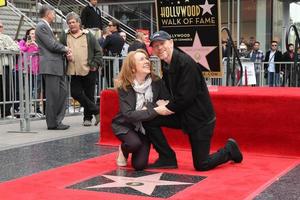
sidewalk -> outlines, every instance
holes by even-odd
[[[82,135],[86,134],[99,132],[99,125],[97,126],[84,127],[82,124],[82,120],[83,116],[81,115],[77,115],[75,116],[66,116],[62,123],[70,126],[70,128],[66,130],[47,130],[46,121],[42,120],[31,121],[30,125],[32,133],[13,133],[20,131],[20,123],[6,124],[0,124],[0,151],[13,148],[44,142],[65,138]]]

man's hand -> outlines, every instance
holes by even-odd
[[[170,115],[175,113],[171,111],[164,105],[160,105],[162,106],[155,107],[154,110],[160,115]]]
[[[67,60],[71,62],[72,60],[73,62],[73,57],[72,50],[68,47],[66,47],[67,53],[66,54]]]

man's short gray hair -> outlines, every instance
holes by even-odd
[[[45,4],[44,6],[43,4],[39,11],[39,14],[40,18],[43,18],[47,15],[48,11],[54,11],[55,10],[54,7],[53,7],[49,5]]]
[[[77,23],[78,21],[81,25],[81,20],[80,16],[76,13],[75,12],[71,12],[67,14],[66,17],[66,21],[68,24],[69,20],[74,19],[75,19]]]

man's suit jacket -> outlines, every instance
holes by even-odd
[[[64,62],[63,54],[67,52],[65,46],[58,42],[49,26],[47,25],[45,21],[41,20],[37,25],[36,28],[36,41],[39,47],[40,59],[40,74],[48,74],[60,76],[64,75],[66,71],[65,69]]]
[[[162,79],[158,80],[152,81],[153,102],[150,102],[145,105],[148,108],[145,110],[136,110],[136,93],[131,86],[127,91],[120,88],[118,89],[119,103],[119,108],[120,110],[118,114],[113,118],[112,123],[112,128],[115,135],[126,134],[130,130],[136,129],[134,123],[139,122],[147,121],[155,118],[158,114],[154,109],[156,101],[161,99],[168,100],[170,96],[168,91]]]

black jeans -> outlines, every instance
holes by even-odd
[[[228,161],[229,159],[228,154],[223,147],[216,152],[217,153],[209,154],[211,141],[215,125],[215,121],[211,123],[202,127],[193,132],[188,133],[190,145],[191,145],[193,161],[194,168],[199,171],[204,171],[212,169],[217,166]],[[171,115],[169,116],[159,116],[154,119],[150,121],[144,122],[143,125],[149,138],[155,149],[159,155],[159,159],[167,161],[176,161],[176,157],[175,153],[169,145],[160,127],[166,127],[178,129],[181,129],[181,124],[179,118],[175,115]]]
[[[95,115],[99,114],[99,108],[95,103],[94,94],[95,96],[95,88],[97,75],[97,71],[93,72],[90,71],[88,75],[84,76],[77,76],[75,75],[71,76],[71,96],[80,103],[83,108],[84,106],[84,120],[92,120],[93,116],[91,115]]]
[[[146,136],[141,133],[138,133],[134,131],[129,131],[128,133],[124,134],[117,135],[118,139],[122,141],[121,148],[125,157],[128,157],[129,153],[132,153],[132,165],[134,169],[138,170],[142,170],[147,167],[150,148],[150,144],[149,140]]]

